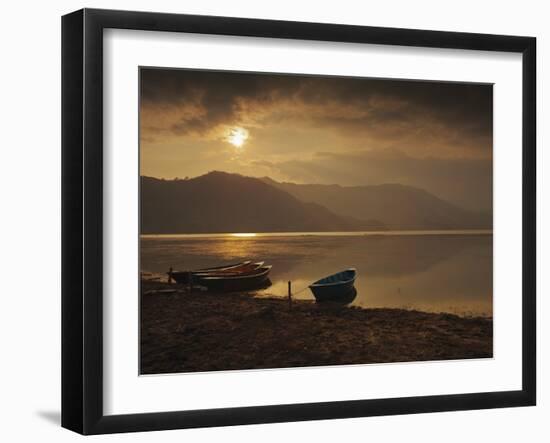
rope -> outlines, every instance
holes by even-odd
[[[298,294],[309,289],[309,286],[307,286],[297,291],[292,291],[291,296],[293,297]],[[280,295],[269,291],[268,294],[268,295],[281,298],[288,298],[288,294]]]
[[[310,286],[307,286],[302,289],[296,292],[292,292],[292,295],[295,295],[300,293],[310,288],[308,287]]]

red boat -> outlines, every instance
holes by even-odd
[[[170,271],[166,274],[178,283],[183,284],[188,284],[190,281],[190,277],[192,277],[193,282],[197,282],[199,277],[210,275],[216,275],[239,274],[251,272],[263,265],[263,262],[253,263],[249,261],[239,263],[215,267],[198,269],[193,271]]]
[[[271,265],[264,266],[260,266],[253,270],[247,272],[203,275],[198,275],[198,284],[206,287],[212,291],[228,292],[258,289],[264,288],[270,286],[271,282],[269,280],[268,275],[272,267]]]

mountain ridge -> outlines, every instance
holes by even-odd
[[[168,180],[144,176],[140,177],[141,191],[141,234],[207,233],[222,232],[312,232],[351,231],[397,229],[421,230],[446,229],[487,229],[492,227],[492,220],[489,216],[468,211],[439,198],[423,189],[400,184],[386,184],[348,187],[339,185],[301,184],[278,182],[268,177],[258,178],[218,171],[213,171],[193,178]]]
[[[216,171],[190,179],[166,180],[143,176],[140,178],[141,190],[141,234],[163,233],[167,234],[186,233],[242,232],[341,231],[355,231],[385,228],[382,224],[374,220],[358,220],[352,217],[337,215],[317,203],[301,201],[288,193],[255,178]]]
[[[395,183],[358,186],[343,186],[335,184],[328,185],[318,184],[299,184],[284,182],[278,182],[268,177],[261,177],[262,181],[287,192],[303,201],[317,203],[342,216],[352,216],[359,219],[374,218],[379,220],[391,229],[492,229],[492,217],[487,214],[470,211],[444,200],[421,188]]]

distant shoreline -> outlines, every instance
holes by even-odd
[[[333,237],[336,236],[342,237],[351,236],[416,236],[431,235],[435,236],[440,235],[477,235],[481,236],[486,235],[493,235],[493,230],[483,229],[457,229],[455,230],[390,230],[356,231],[347,231],[343,232],[339,231],[307,232],[256,232],[252,233],[238,232],[231,233],[227,232],[223,233],[183,233],[161,234],[140,234],[140,238],[186,238],[217,237],[225,237],[229,236],[237,238],[272,237],[294,237],[317,236]]]
[[[255,298],[246,294],[186,293],[175,285],[141,281],[140,373],[144,375],[173,373],[317,366],[488,358],[493,357],[493,319],[485,317],[461,317],[451,314],[440,314],[398,309],[367,309],[318,304],[308,301],[294,300],[290,309],[287,299]]]

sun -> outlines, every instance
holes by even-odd
[[[237,128],[232,128],[226,138],[226,140],[236,148],[241,148],[247,140],[249,136],[249,132],[245,129],[240,127],[235,127]]]

